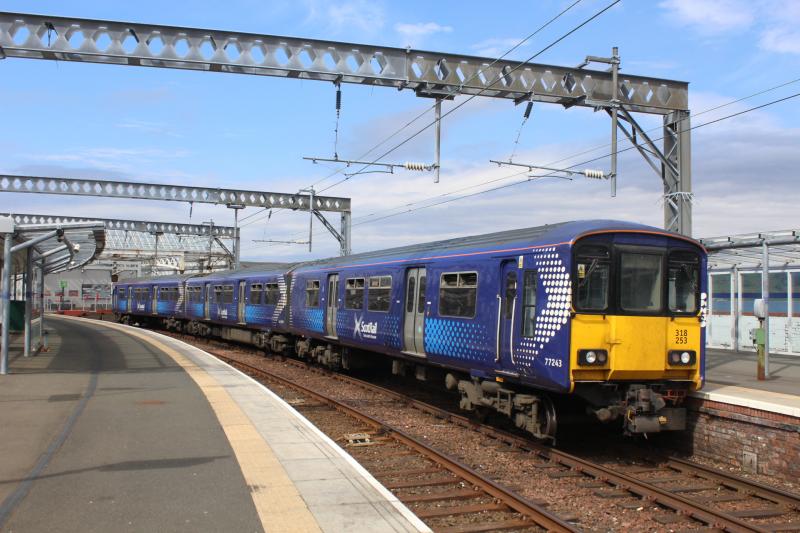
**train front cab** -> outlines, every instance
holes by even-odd
[[[573,313],[570,344],[570,367],[573,392],[587,400],[598,419],[606,421],[622,418],[626,433],[644,433],[685,429],[685,410],[681,405],[687,393],[701,388],[704,376],[704,312],[706,305],[705,279],[706,257],[703,249],[694,242],[668,235],[632,232],[595,234],[577,240],[573,247],[572,275],[573,279]]]

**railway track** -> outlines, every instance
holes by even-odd
[[[710,530],[734,532],[775,531],[800,531],[800,496],[722,471],[674,457],[653,465],[612,467],[587,460],[541,444],[385,388],[353,377],[321,369],[287,358],[285,362],[386,397],[439,419],[477,432],[514,452],[526,455],[551,478],[580,479],[582,488],[592,488],[596,498],[622,506],[657,505],[665,512],[656,518],[660,527],[671,528],[687,521]],[[392,428],[348,405],[309,389],[290,380],[212,349],[211,353],[246,372],[277,382],[346,411],[350,411],[378,433],[385,432],[404,445],[423,453],[437,454],[438,458],[429,460],[474,487],[479,487],[489,499],[493,499],[512,513],[507,519],[488,524],[484,529],[455,528],[449,531],[494,531],[515,527],[515,521],[529,520],[541,528],[560,530],[577,530],[575,525],[545,509],[546,501],[532,502],[522,499],[466,466],[432,450],[424,452],[420,449],[429,447],[405,432]],[[488,502],[476,506],[467,503],[453,506],[455,510],[479,513],[488,511]],[[393,473],[378,471],[376,477],[391,489],[402,488],[388,476]],[[720,505],[741,503],[740,509],[721,509]],[[462,497],[454,491],[447,496]],[[449,512],[445,504],[439,512]],[[413,498],[407,502],[413,505],[418,501]],[[393,477],[403,478],[404,471]]]
[[[367,426],[367,431],[349,434],[351,450],[369,446],[371,442],[391,440],[393,445],[381,449],[382,464],[388,458],[399,457],[416,462],[421,458],[423,464],[403,469],[396,466],[382,470],[367,469],[386,487],[393,490],[404,489],[408,494],[399,498],[406,504],[423,503],[436,503],[437,508],[416,512],[417,516],[425,521],[445,516],[460,515],[484,515],[491,512],[494,520],[468,523],[460,526],[435,529],[442,533],[462,533],[510,530],[521,531],[538,530],[574,532],[579,530],[573,525],[545,509],[543,503],[527,501],[456,460],[435,450],[420,440],[397,428],[391,427],[358,409],[278,375],[212,351],[215,356],[250,375],[277,383],[321,403],[326,404]],[[413,491],[432,487],[445,488],[436,492],[420,494]]]

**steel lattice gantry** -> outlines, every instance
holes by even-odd
[[[225,229],[235,241],[234,262],[238,263],[240,238],[238,226],[238,210],[246,207],[277,208],[311,211],[325,223],[327,228],[339,242],[342,255],[346,255],[350,252],[351,202],[349,198],[325,196],[310,194],[292,194],[242,190],[105,180],[61,178],[11,175],[0,175],[0,192],[52,194],[184,202],[192,204],[197,203],[224,205],[235,210],[237,227]],[[160,231],[154,224],[162,224],[166,227],[180,225],[167,223],[153,223],[117,220],[120,229],[137,224],[150,231]],[[324,219],[323,212],[337,212],[341,214],[341,231],[337,231]],[[198,231],[198,226],[184,224],[179,226]]]
[[[418,95],[443,99],[465,94],[511,99],[516,102],[535,101],[608,110],[621,129],[661,177],[664,185],[665,228],[691,235],[690,131],[687,83],[576,67],[564,67],[370,45],[203,29],[1,12],[0,17],[0,45],[5,57],[70,61],[222,72],[372,85],[414,90]],[[631,112],[663,115],[663,149],[658,148],[631,116]]]

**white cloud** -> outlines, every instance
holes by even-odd
[[[93,148],[80,148],[58,153],[36,154],[27,154],[25,159],[51,163],[66,163],[99,169],[119,172],[123,171],[141,175],[143,164],[158,160],[163,164],[164,160],[187,157],[192,153],[187,150],[167,150],[159,148],[130,148],[97,147]]]
[[[522,38],[490,38],[469,46],[474,51],[475,55],[489,57],[498,57],[504,54],[517,45],[522,41]]]
[[[438,33],[449,33],[453,31],[452,26],[442,25],[435,22],[420,22],[418,23],[399,23],[395,24],[394,28],[405,40],[404,44],[409,46],[418,47],[425,37]]]
[[[759,43],[760,47],[768,51],[784,53],[800,54],[800,32],[797,28],[798,21],[791,23],[787,23],[765,30],[762,34]]]
[[[665,12],[668,18],[681,25],[691,28],[699,34],[705,36],[716,36],[727,33],[741,38],[741,31],[753,31],[757,34],[759,47],[768,52],[800,54],[800,32],[797,28],[800,23],[800,2],[788,2],[777,0],[663,0],[659,5]]]
[[[334,3],[330,3],[320,0],[306,0],[305,4],[308,12],[306,22],[321,22],[327,26],[329,32],[336,33],[346,32],[351,35],[357,32],[365,34],[373,34],[382,29],[385,23],[385,13],[382,5],[378,2],[366,0],[353,0]]]
[[[683,25],[690,26],[700,33],[706,35],[726,32],[733,30],[749,28],[753,23],[756,15],[756,6],[754,2],[743,0],[663,0],[658,6],[665,10],[670,18]]]
[[[135,119],[129,119],[116,124],[116,127],[124,129],[129,129],[151,134],[162,135],[179,138],[183,136],[172,130],[170,126],[164,123],[144,121]]]

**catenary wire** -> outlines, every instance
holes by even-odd
[[[600,16],[620,2],[622,0],[615,0],[609,4],[531,56],[508,71],[505,75],[510,74],[553,47],[585,26]],[[358,175],[367,168],[392,153],[435,125],[437,120],[426,124],[426,125],[367,164],[357,171],[330,185],[319,191],[321,193],[348,181],[354,176]],[[465,100],[461,102],[442,114],[439,122],[468,103],[488,89],[498,83],[504,75],[500,75],[488,85],[475,94],[468,96]]]
[[[485,68],[489,68],[507,56],[553,23],[577,5],[584,0],[575,0],[575,1],[544,23],[534,31],[514,45],[500,56],[496,58]],[[356,159],[362,160],[413,124],[432,110],[434,110],[434,105],[426,108],[421,112],[368,150]],[[316,181],[306,188],[313,187],[341,173],[344,169],[335,169],[335,170],[328,175]],[[462,82],[462,86],[474,80],[479,75],[480,71]],[[256,212],[241,219],[243,221],[253,217],[267,209],[265,208]],[[452,89],[442,97],[446,98],[453,96],[457,93],[457,89]],[[499,79],[499,78],[492,83],[493,86]]]
[[[473,197],[531,182],[537,179],[553,176],[552,174],[533,175],[526,179],[507,184],[444,200],[412,209],[407,209],[381,217],[354,223],[353,226],[376,222],[401,215],[419,211],[459,200]],[[799,92],[755,106],[690,127],[687,131],[690,131],[711,125],[780,103],[799,97]],[[583,161],[567,167],[569,169],[607,158],[613,154],[609,153],[595,158]],[[617,150],[617,154],[624,153],[643,145],[637,144]],[[504,177],[492,181],[498,181],[502,179],[508,179],[514,175]],[[651,140],[655,141],[663,140],[663,136]],[[528,172],[528,170],[514,174],[518,175]],[[398,207],[387,210],[403,209]]]

